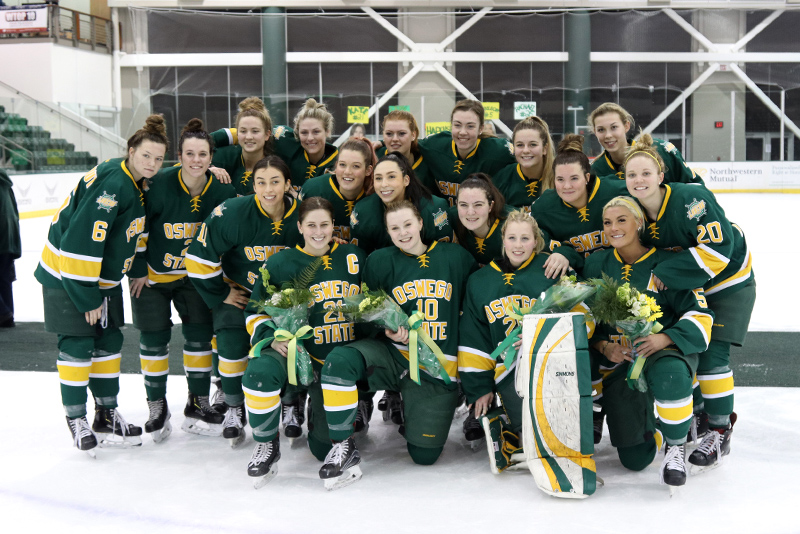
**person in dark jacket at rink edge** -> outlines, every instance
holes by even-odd
[[[12,188],[13,184],[4,170],[0,169],[0,328],[15,326],[13,301],[12,282],[16,280],[14,265],[14,260],[21,256],[21,242],[18,209],[14,193]]]

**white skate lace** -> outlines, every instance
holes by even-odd
[[[225,395],[221,387],[217,387],[216,391],[215,391],[211,400],[211,405],[223,404],[225,401]]]
[[[690,437],[691,435],[690,441],[694,443],[697,441],[698,435],[698,417],[695,413],[692,418],[691,422],[690,431]]]
[[[711,430],[701,443],[697,450],[706,456],[710,456],[712,452],[716,452],[716,461],[722,463],[721,446],[721,435],[716,430]]]
[[[212,409],[208,396],[199,396],[197,397],[201,410],[205,412],[209,412],[213,410]]]
[[[664,474],[666,470],[672,470],[685,472],[684,445],[676,446],[669,446],[668,444],[664,460],[662,462],[660,473],[661,483],[664,484]]]
[[[348,441],[344,441],[339,443],[335,443],[332,448],[327,455],[324,464],[331,464],[341,466],[346,458],[347,454],[349,448]]]
[[[282,405],[283,413],[282,422],[285,429],[288,426],[300,426],[298,420],[297,415],[298,405]]]
[[[250,462],[250,466],[255,466],[260,464],[266,461],[271,453],[272,447],[272,443],[270,442],[268,443],[258,443],[252,455]]]
[[[122,432],[123,436],[129,434],[129,425],[120,413],[115,409],[111,409],[112,415],[112,432],[114,432],[118,425]]]
[[[225,418],[223,422],[223,427],[226,428],[234,427],[239,428],[244,428],[241,422],[242,406],[237,406],[235,407],[229,407],[226,413]]]
[[[79,445],[81,438],[86,437],[93,435],[93,432],[87,421],[83,416],[78,418],[70,420],[70,426],[72,427],[74,435],[74,441],[76,446],[80,446]]]
[[[147,401],[149,412],[149,420],[154,420],[158,419],[161,415],[163,410],[162,409],[163,405],[160,400],[152,401]]]

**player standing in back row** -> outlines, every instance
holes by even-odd
[[[43,285],[45,329],[58,334],[58,368],[62,400],[75,446],[93,456],[98,443],[96,433],[101,434],[101,444],[122,446],[141,445],[141,428],[126,422],[117,409],[123,326],[124,318],[120,281],[133,264],[139,239],[145,228],[143,181],[156,175],[162,165],[168,144],[163,116],[150,115],[145,126],[129,138],[127,157],[106,160],[84,176],[53,218],[35,278]],[[86,418],[87,386],[91,389],[95,402],[95,417],[91,429]]]

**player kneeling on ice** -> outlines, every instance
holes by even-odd
[[[568,290],[558,279],[570,267],[564,256],[544,253],[545,244],[542,234],[535,219],[521,209],[509,214],[502,228],[503,254],[471,276],[468,283],[460,326],[460,340],[458,353],[459,371],[464,392],[484,427],[492,472],[498,473],[518,463],[525,462],[520,436],[522,432],[524,403],[514,385],[519,360],[515,356],[521,344],[521,319],[523,314],[533,313],[531,309],[535,305],[544,311],[544,302],[537,302],[536,297],[551,289]],[[583,291],[577,298],[561,304],[555,311],[573,311],[588,315],[588,307],[581,302]],[[558,259],[554,272],[548,278],[546,268],[554,259]],[[500,397],[502,407],[491,408],[496,394]],[[590,319],[587,323],[587,334],[591,335],[595,325]]]
[[[360,455],[353,437],[359,389],[371,391],[387,390],[400,392],[403,398],[404,434],[411,459],[417,464],[430,465],[436,462],[443,450],[458,400],[456,379],[457,365],[457,331],[462,299],[468,276],[477,266],[473,258],[461,246],[436,241],[424,243],[422,218],[415,205],[406,199],[387,204],[384,221],[394,246],[377,250],[368,257],[364,269],[364,279],[369,289],[389,295],[409,318],[407,327],[399,326],[396,331],[386,329],[375,339],[367,339],[335,348],[328,356],[323,367],[321,381],[329,435],[334,444],[319,473],[327,489],[335,489],[357,481],[361,476]]]
[[[593,344],[600,366],[611,370],[603,380],[603,401],[611,442],[617,449],[620,460],[626,468],[637,471],[645,469],[653,460],[665,440],[666,450],[660,471],[662,482],[672,487],[684,485],[686,480],[685,444],[692,418],[692,378],[698,366],[698,354],[707,349],[714,315],[708,308],[702,288],[692,290],[658,289],[653,272],[659,264],[670,259],[674,253],[647,247],[641,243],[645,222],[643,213],[636,202],[628,197],[615,197],[603,209],[604,233],[614,249],[598,251],[587,259],[583,274],[588,278],[604,277],[593,300],[592,311],[597,321],[606,323],[595,336]],[[655,318],[664,327],[659,333],[649,333],[646,327],[654,325]],[[653,415],[653,397],[658,415],[657,423]]]
[[[357,340],[355,325],[333,309],[342,303],[343,298],[360,291],[365,255],[356,245],[333,243],[334,207],[329,201],[320,197],[308,197],[300,204],[297,226],[305,243],[270,256],[262,270],[262,279],[254,283],[252,297],[245,311],[247,327],[254,347],[242,382],[249,419],[256,445],[247,469],[257,489],[277,475],[277,463],[280,458],[279,424],[281,420],[281,397],[290,389],[307,386],[310,406],[308,445],[313,455],[320,461],[325,459],[331,448],[323,405],[323,395],[318,378],[326,358],[332,350]],[[287,427],[283,431],[292,440]],[[354,420],[348,420],[351,430]],[[269,348],[260,348],[269,343]]]

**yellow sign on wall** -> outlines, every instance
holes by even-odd
[[[449,131],[451,126],[451,122],[430,122],[425,124],[425,132],[426,136],[429,136],[438,133],[442,131]]]
[[[367,123],[369,119],[369,107],[365,106],[348,106],[347,123]]]
[[[500,120],[500,106],[499,102],[483,102],[482,104],[484,108],[485,115],[484,120]]]

